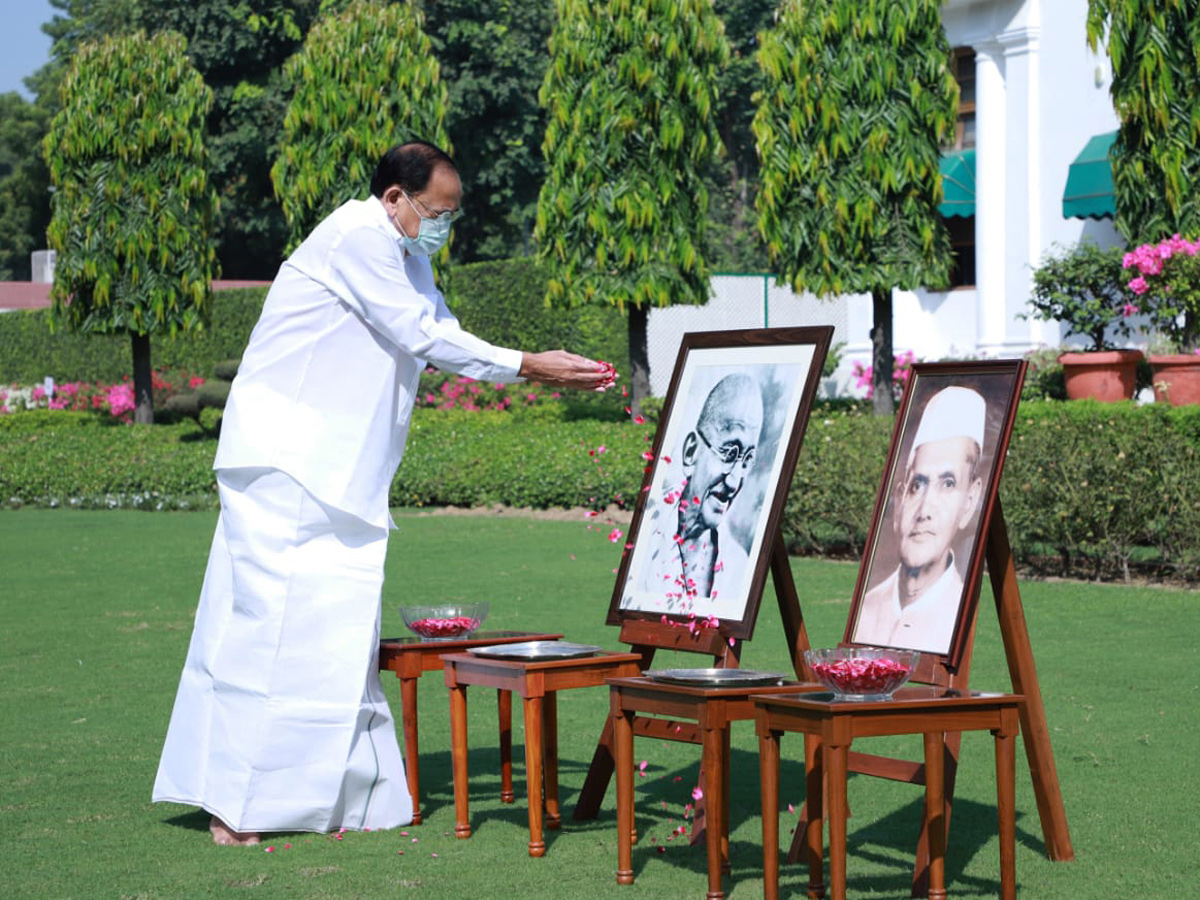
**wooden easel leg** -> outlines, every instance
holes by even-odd
[[[1014,692],[1025,697],[1020,709],[1020,724],[1031,773],[1036,801],[1048,857],[1055,861],[1071,861],[1074,855],[1025,617],[1023,612],[1011,549],[998,498],[988,530],[987,561],[1009,670]]]
[[[797,679],[801,681],[813,681],[814,677],[804,661],[804,651],[810,648],[799,600],[786,551],[781,534],[777,532],[772,546],[771,565],[772,577],[790,656]]]
[[[573,820],[588,820],[596,818],[615,769],[613,734],[613,724],[611,718],[607,718],[604,726],[573,812]],[[641,669],[646,669],[650,667],[657,648],[639,645],[631,646],[631,652],[638,652],[642,654]]]

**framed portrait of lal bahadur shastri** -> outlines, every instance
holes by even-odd
[[[844,639],[846,643],[916,650],[945,659],[950,666],[958,666],[974,611],[986,547],[981,539],[996,501],[1002,466],[1014,420],[1025,364],[1021,360],[922,364],[914,365],[899,413]]]
[[[718,618],[722,635],[740,639],[751,636],[778,528],[812,402],[832,334],[831,326],[689,333],[681,344],[608,612],[609,625],[631,619],[682,620]]]

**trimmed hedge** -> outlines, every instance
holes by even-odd
[[[1022,402],[1000,493],[1012,544],[1022,567],[1045,573],[1111,579],[1143,574],[1200,582],[1200,407],[1044,402]],[[601,421],[564,421],[552,404],[515,413],[417,410],[406,456],[391,490],[392,503],[409,506],[506,504],[512,506],[602,508],[613,502],[632,507],[640,487],[650,425]],[[213,507],[216,501],[211,463],[216,441],[195,423],[142,427],[116,425],[88,413],[28,412],[0,418],[0,506],[41,505],[162,508]],[[856,405],[814,410],[789,497],[783,529],[790,552],[858,557],[864,546],[890,438],[892,421],[867,415]]]
[[[625,318],[613,308],[585,308],[571,311],[546,309],[544,302],[547,275],[531,257],[458,266],[449,275],[447,301],[466,329],[496,344],[530,350],[565,349],[613,362],[622,373],[629,369]],[[58,381],[115,382],[131,372],[132,353],[127,335],[87,335],[51,330],[49,309],[10,312],[0,315],[0,384],[33,384],[51,375]],[[220,290],[214,293],[211,328],[200,334],[153,337],[151,362],[158,369],[179,369],[209,376],[222,361],[240,358],[261,310],[267,287]],[[584,400],[585,405],[602,404],[598,396]]]
[[[59,381],[118,382],[131,372],[132,356],[129,336],[125,335],[92,335],[67,332],[62,329],[51,330],[49,309],[8,312],[0,316],[0,384],[21,384],[40,383],[48,375]],[[152,364],[159,369],[179,369],[208,376],[218,362],[240,357],[261,310],[267,288],[224,289],[213,294],[213,325],[203,333],[176,336],[153,336],[151,343]]]

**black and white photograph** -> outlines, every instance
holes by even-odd
[[[847,640],[856,644],[906,649],[944,656],[951,652],[962,623],[967,620],[963,605],[982,550],[978,540],[984,521],[984,511],[997,483],[997,460],[1003,457],[1020,379],[1016,364],[961,364],[915,366],[893,439],[890,463],[881,492],[882,503],[869,542]]]
[[[752,332],[775,343],[713,347],[688,347],[687,336],[664,413],[651,472],[631,529],[630,548],[619,572],[614,612],[707,618],[743,622],[754,584],[765,574],[764,546],[771,512],[781,503],[795,465],[795,454],[827,344],[818,342],[823,329],[778,329],[791,335]]]

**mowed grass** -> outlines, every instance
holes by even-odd
[[[570,691],[559,699],[563,830],[548,833],[545,858],[528,858],[525,806],[499,804],[494,693],[470,694],[472,839],[455,840],[446,688],[436,672],[420,684],[424,825],[391,832],[272,836],[266,848],[217,848],[207,839],[207,816],[184,806],[150,804],[150,791],[195,608],[215,514],[45,511],[0,513],[0,603],[4,626],[0,704],[0,893],[6,898],[366,897],[687,898],[705,894],[704,852],[676,836],[698,774],[698,747],[641,739],[634,749],[647,774],[636,780],[640,841],[634,850],[635,886],[616,886],[615,814],[611,787],[598,820],[578,822],[569,817],[608,708],[604,689]],[[1019,755],[1017,876],[1020,896],[1032,898],[1189,897],[1200,879],[1194,836],[1200,781],[1195,748],[1200,745],[1200,598],[1194,593],[1148,587],[1022,582],[1022,590],[1076,856],[1070,864],[1047,861],[1024,756]],[[402,515],[392,540],[384,596],[384,632],[400,634],[399,604],[454,599],[489,600],[489,627],[560,630],[571,639],[618,649],[616,630],[603,624],[619,549],[582,521],[552,522],[510,517]],[[856,776],[850,786],[849,892],[852,897],[906,897],[921,801],[919,788]],[[965,739],[947,865],[952,897],[995,897],[999,889],[990,738],[971,733]],[[757,748],[752,726],[743,723],[733,734],[732,872],[724,881],[731,900],[762,896]],[[845,622],[857,567],[843,563],[795,559],[794,571],[813,645],[834,644]],[[1009,682],[986,587],[971,683],[979,689],[1005,689]],[[742,665],[784,672],[789,662],[770,589]],[[803,799],[799,737],[784,738],[783,800],[798,809]],[[807,876],[799,866],[782,867],[785,895],[802,894]],[[918,757],[919,738],[878,743],[874,749]],[[519,705],[515,725],[518,798],[524,791]],[[661,656],[656,665],[699,665],[702,658]],[[398,687],[389,674],[384,686],[398,707]],[[783,812],[782,833],[787,837],[795,816]]]

